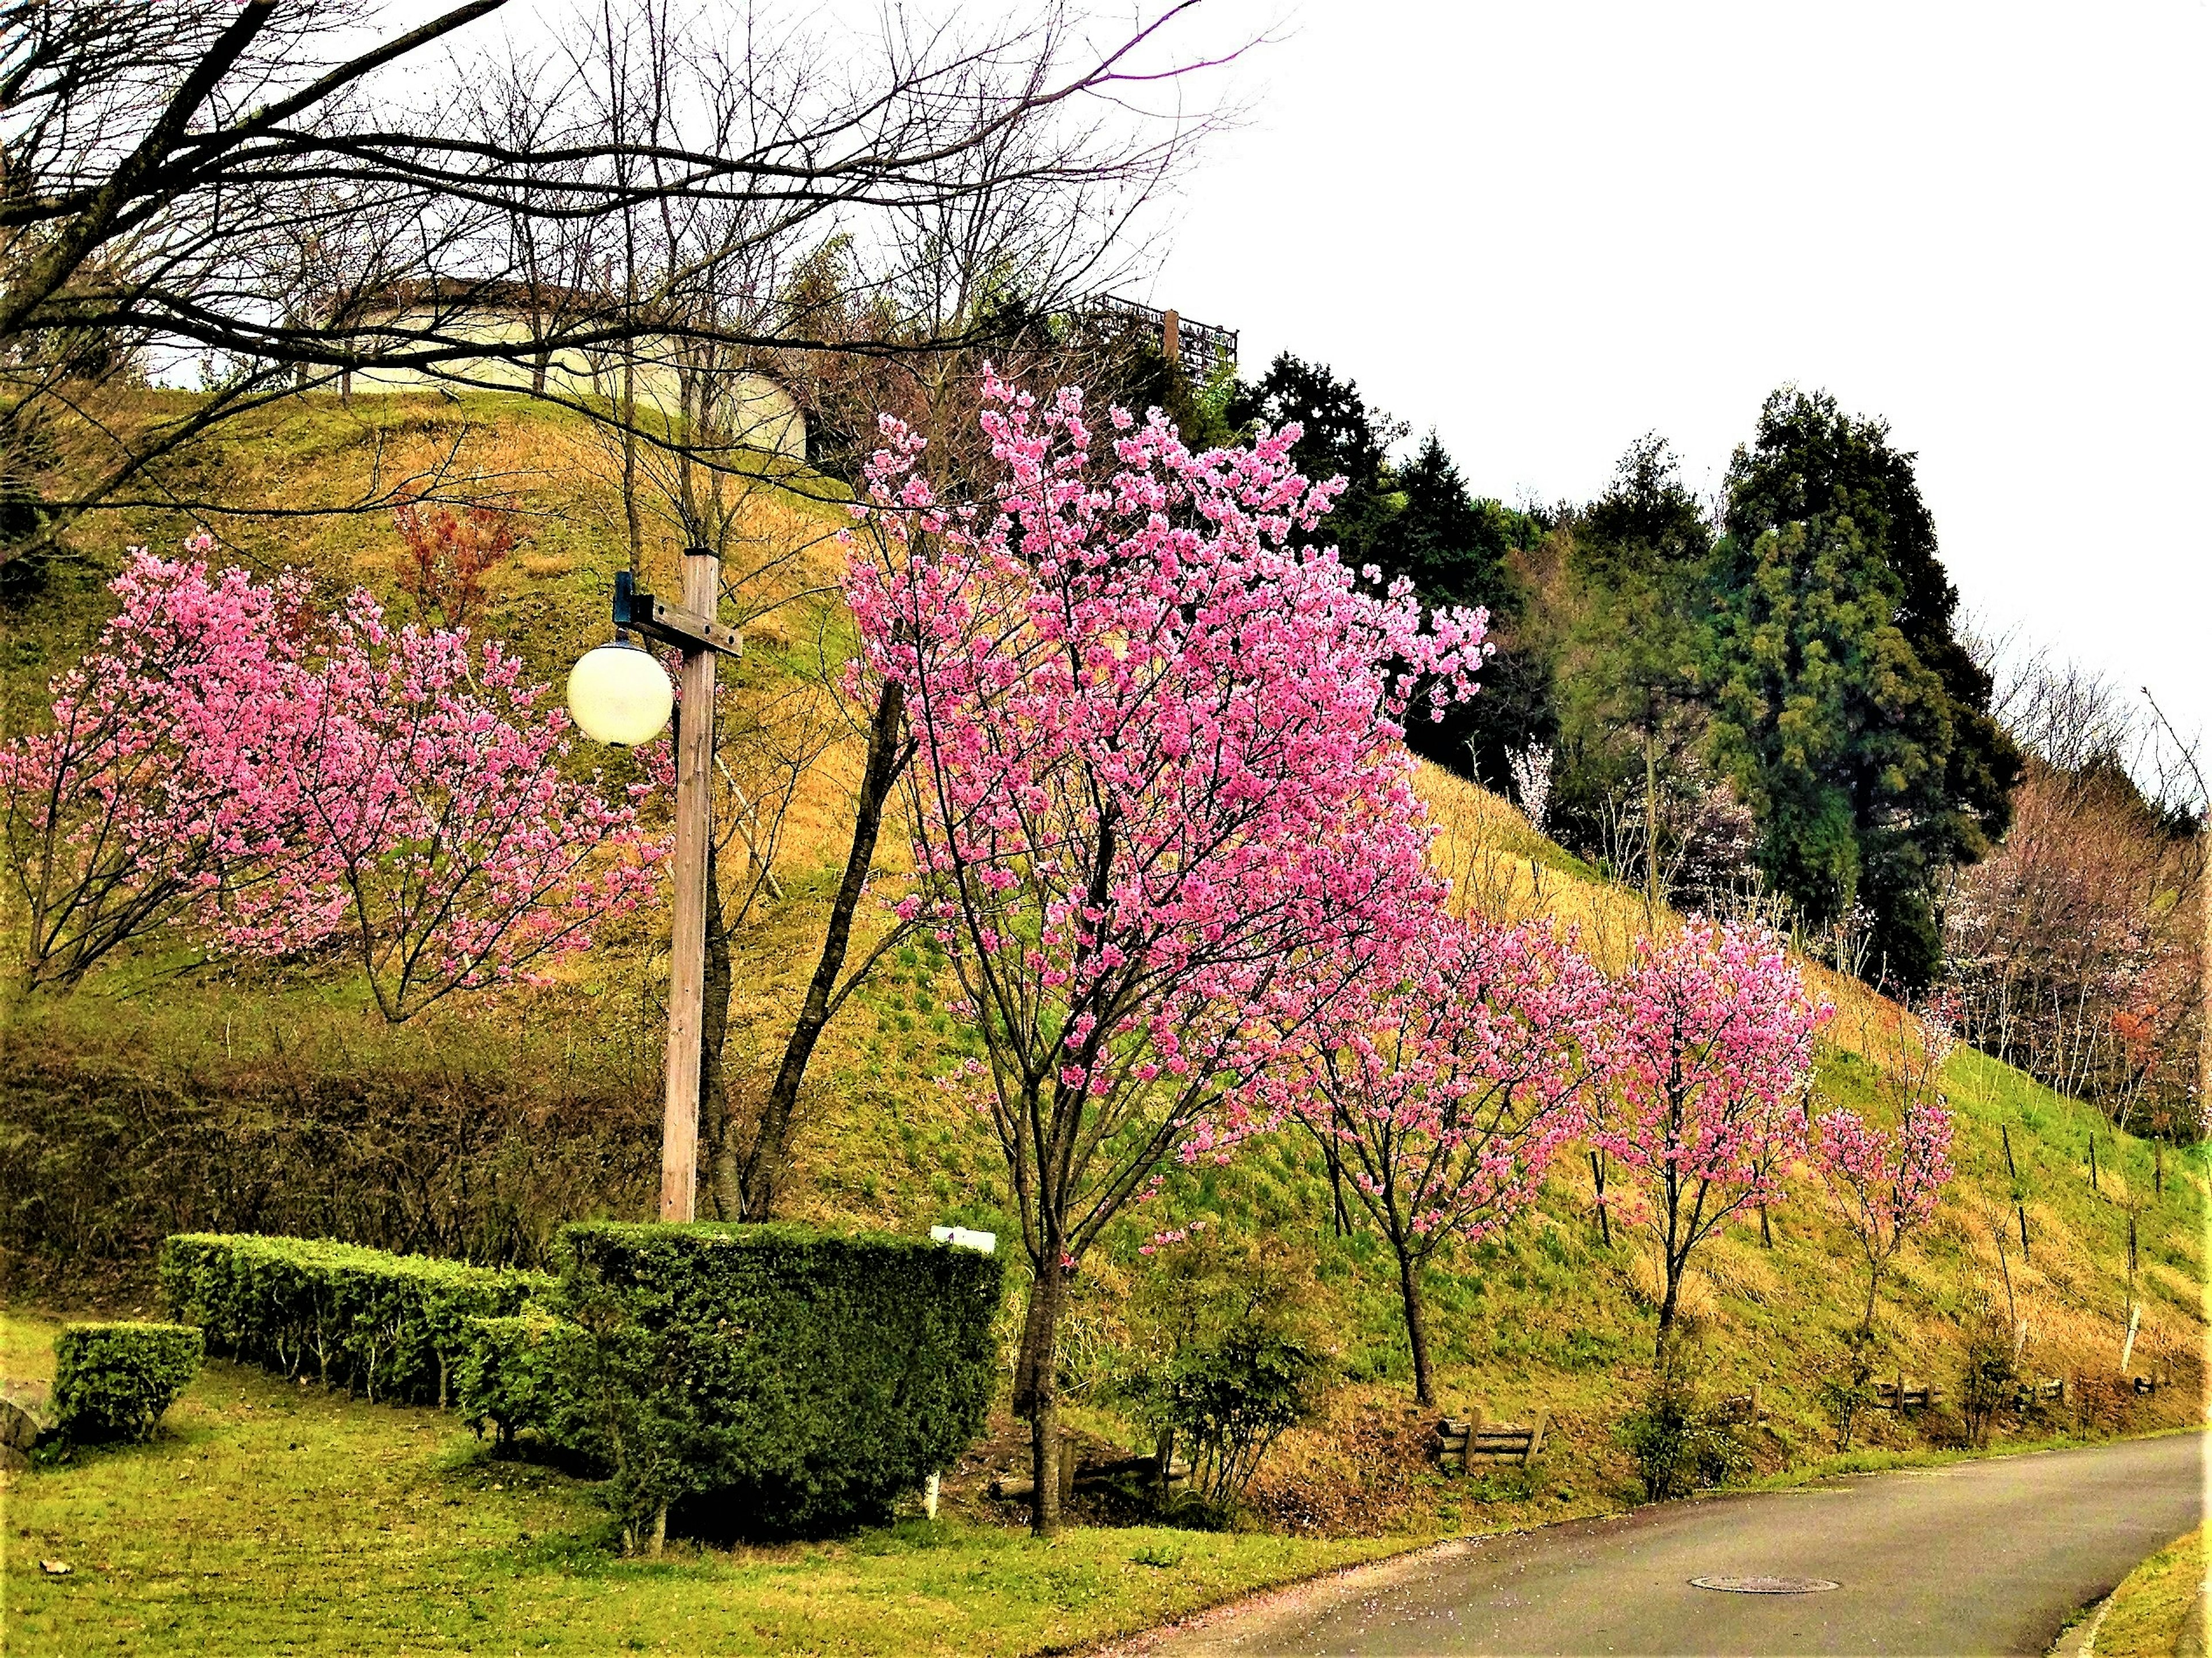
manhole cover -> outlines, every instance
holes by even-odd
[[[1819,1578],[1765,1576],[1711,1576],[1690,1579],[1691,1585],[1710,1590],[1755,1594],[1800,1594],[1837,1589],[1841,1586],[1836,1582]]]

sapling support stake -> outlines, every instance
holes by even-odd
[[[1594,1177],[1596,1204],[1603,1244],[1609,1251],[1611,1245],[1608,1212],[1605,1195],[1605,1172],[1601,1153],[1595,1147],[1588,1152]]]
[[[1993,1235],[1999,1256],[2001,1272],[2007,1293],[2008,1315],[2017,1328],[2020,1323],[2013,1284],[2009,1275],[2002,1230],[2000,1226],[1993,1229]]]
[[[2094,1133],[2088,1140],[2088,1165],[2093,1192],[2100,1192],[2096,1152],[2096,1140]]]

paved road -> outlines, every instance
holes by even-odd
[[[1269,1597],[1169,1632],[1144,1649],[1161,1655],[1236,1654],[1735,1655],[2045,1653],[2069,1612],[2107,1593],[2139,1561],[2203,1521],[2206,1502],[2203,1435],[2191,1434],[1837,1480],[1795,1491],[1706,1499],[1434,1550]],[[1841,1585],[1832,1591],[1788,1595],[1716,1592],[1691,1586],[1690,1578],[1714,1576],[1819,1577]]]

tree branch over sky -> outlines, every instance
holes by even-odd
[[[1104,32],[1055,3],[993,29],[887,13],[867,35],[787,18],[744,0],[610,0],[524,39],[500,0],[471,0],[406,28],[387,7],[345,0],[0,1],[0,454],[17,496],[35,479],[44,512],[0,556],[36,550],[129,481],[141,495],[206,419],[114,420],[99,403],[196,361],[216,396],[243,409],[269,392],[343,384],[362,369],[407,370],[461,386],[489,384],[487,365],[617,357],[648,338],[675,356],[940,348],[946,341],[879,327],[863,342],[836,334],[792,279],[811,253],[842,236],[894,307],[914,231],[981,200],[1021,207],[1052,257],[1026,260],[990,305],[965,308],[962,328],[988,331],[996,314],[1049,308],[1121,274],[1112,252],[1212,118],[1184,103],[1174,27],[1196,0],[1140,10]],[[527,337],[491,343],[466,323],[490,301],[528,313]]]

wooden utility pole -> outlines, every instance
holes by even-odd
[[[660,1217],[664,1222],[690,1222],[696,1218],[698,1125],[702,1030],[708,859],[712,856],[711,781],[716,652],[711,646],[685,648],[679,673],[681,694],[676,746],[677,789],[671,982],[669,990]],[[684,608],[696,616],[713,618],[719,605],[720,559],[712,550],[689,548],[684,557]]]
[[[663,1221],[690,1222],[696,1218],[708,864],[712,855],[711,803],[716,656],[742,654],[741,635],[716,620],[721,581],[720,557],[709,548],[692,547],[684,555],[684,604],[674,606],[636,588],[629,570],[617,573],[612,620],[680,651],[680,699],[676,739],[677,800],[673,871],[672,961],[665,1083],[664,1133],[659,1216]]]

